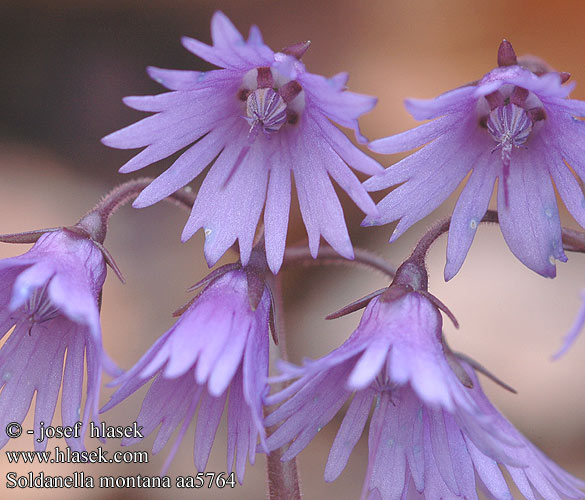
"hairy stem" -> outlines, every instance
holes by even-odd
[[[442,220],[429,229],[417,244],[410,257],[409,260],[419,264],[424,264],[428,251],[432,245],[438,238],[449,230],[451,221],[451,217]],[[499,223],[497,211],[492,210],[488,210],[480,222],[481,223]]]
[[[142,178],[134,179],[121,184],[112,189],[109,193],[104,196],[100,201],[90,212],[98,212],[108,220],[118,209],[130,201],[134,200],[142,190],[146,188],[154,179],[152,178],[144,177]],[[179,206],[189,211],[191,210],[195,197],[190,188],[183,188],[164,199]]]
[[[302,499],[300,488],[299,476],[297,468],[296,458],[284,462],[280,461],[286,448],[282,447],[272,451],[267,457],[267,468],[268,496],[269,500],[298,500]],[[273,294],[276,312],[275,319],[277,332],[279,341],[278,345],[280,358],[286,362],[288,359],[286,345],[281,276],[277,275],[274,279]],[[277,391],[283,390],[287,383],[274,384],[274,389]],[[266,415],[271,412],[272,408],[265,408]],[[270,433],[274,431],[274,427],[266,430]]]

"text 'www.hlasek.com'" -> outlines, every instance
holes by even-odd
[[[131,476],[105,475],[94,476],[84,471],[76,471],[66,475],[50,475],[42,471],[19,474],[13,470],[5,474],[5,487],[9,489],[24,488],[48,489],[55,488],[171,488],[190,489],[236,487],[235,473],[217,472],[199,472],[192,476],[178,476],[174,478],[163,476],[135,475]],[[149,453],[145,451],[130,450],[110,452],[99,446],[94,450],[85,450],[79,443],[76,447],[66,446],[56,446],[51,450],[19,451],[13,450],[4,452],[8,464],[13,465],[84,464],[149,464]],[[20,437],[24,432],[35,436],[35,441],[40,444],[51,439],[79,440],[83,434],[82,429],[83,424],[80,420],[72,426],[45,426],[43,422],[39,423],[38,431],[30,430],[23,431],[22,426],[16,422],[9,423],[5,429],[6,435],[12,439]],[[101,440],[110,439],[136,439],[143,438],[142,427],[133,422],[131,426],[109,426],[104,423],[98,424],[90,422],[88,426],[88,437]]]

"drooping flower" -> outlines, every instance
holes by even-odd
[[[487,490],[493,498],[511,500],[512,496],[499,466],[506,469],[512,481],[527,499],[584,498],[585,484],[555,465],[514,428],[491,404],[484,394],[469,362],[451,352],[442,339],[442,318],[434,300],[426,294],[392,285],[387,291],[370,301],[356,330],[342,346],[319,360],[307,362],[301,368],[283,364],[282,380],[299,378],[285,389],[267,398],[267,404],[284,403],[266,418],[266,426],[281,424],[266,440],[270,450],[290,444],[282,460],[295,457],[353,396],[331,449],[325,469],[325,481],[333,481],[340,475],[362,433],[373,405],[373,414],[369,428],[368,465],[361,498],[384,500],[407,498],[409,492],[434,500],[444,498],[477,499],[477,488]]]
[[[4,430],[10,422],[23,422],[36,391],[34,425],[36,450],[44,450],[48,441],[38,442],[41,422],[47,427],[51,424],[56,406],[58,395],[62,384],[62,426],[74,426],[77,421],[83,421],[80,438],[67,438],[68,445],[76,450],[83,449],[83,435],[89,421],[97,416],[104,355],[102,349],[98,302],[106,275],[106,263],[101,249],[92,240],[65,229],[43,234],[29,251],[22,255],[0,260],[0,339],[9,332],[9,337],[0,350],[0,428]],[[83,394],[84,358],[87,365],[86,380],[86,402],[82,413],[81,408]],[[0,447],[4,446],[9,439],[5,432],[0,432]]]
[[[585,199],[577,178],[585,179],[585,123],[576,117],[585,117],[585,103],[567,98],[574,85],[564,84],[570,75],[551,71],[541,60],[531,57],[517,59],[510,43],[503,41],[498,52],[498,66],[476,82],[450,91],[432,100],[406,100],[406,107],[416,119],[431,121],[406,132],[372,142],[371,149],[385,154],[406,151],[425,145],[421,149],[364,183],[370,192],[401,184],[379,203],[380,217],[367,217],[363,224],[383,224],[400,219],[390,241],[394,241],[412,225],[435,210],[471,172],[455,207],[449,232],[445,278],[450,279],[458,272],[470,247],[478,225],[486,211],[497,179],[499,224],[509,248],[528,267],[546,277],[555,277],[555,260],[566,261],[561,238],[561,229],[553,181],[567,208],[580,225],[585,227]]]
[[[143,427],[142,434],[146,437],[161,425],[152,449],[157,454],[166,444],[177,427],[182,425],[164,467],[166,471],[199,405],[194,448],[194,464],[199,471],[204,472],[225,404],[228,399],[228,442],[227,467],[231,473],[234,461],[238,480],[243,481],[247,455],[254,464],[258,437],[264,444],[265,433],[263,423],[262,398],[267,391],[269,336],[270,292],[263,284],[258,290],[258,280],[251,284],[248,272],[242,269],[229,270],[220,268],[204,290],[188,307],[173,326],[163,335],[154,344],[132,368],[112,383],[120,386],[102,411],[106,411],[121,402],[153,378],[154,380],[143,402],[137,421]],[[141,438],[131,438],[122,440],[122,445],[130,445]]]
[[[123,101],[130,107],[155,114],[104,138],[104,144],[123,150],[148,146],[122,167],[121,172],[133,172],[189,146],[187,150],[136,199],[134,207],[146,207],[159,201],[193,180],[211,163],[211,168],[201,187],[182,236],[185,241],[203,227],[206,236],[205,255],[210,267],[238,239],[242,263],[247,264],[253,244],[255,230],[263,207],[267,258],[271,270],[276,273],[281,266],[287,231],[291,191],[291,171],[296,184],[301,212],[308,234],[311,253],[316,256],[321,236],[344,257],[353,258],[353,251],[340,204],[330,180],[330,175],[366,214],[377,215],[375,205],[348,166],[368,174],[381,172],[380,165],[356,148],[331,122],[353,129],[360,140],[366,141],[359,131],[357,117],[373,108],[377,99],[346,91],[347,74],[341,73],[329,79],[306,71],[300,59],[309,46],[309,42],[294,45],[276,53],[264,44],[258,28],[253,26],[246,41],[222,12],[215,12],[211,23],[212,47],[191,38],[182,38],[183,45],[191,52],[221,69],[202,72],[149,68],[149,75],[172,92],[153,96],[129,97]]]

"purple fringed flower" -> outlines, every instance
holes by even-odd
[[[35,449],[44,450],[48,441],[38,442],[40,422],[47,426],[51,424],[62,382],[62,426],[74,426],[77,421],[83,421],[81,437],[67,439],[68,445],[77,451],[83,449],[83,435],[89,421],[97,416],[103,359],[98,303],[106,274],[106,264],[101,250],[90,240],[66,230],[45,233],[27,253],[0,261],[0,332],[2,337],[15,326],[0,351],[0,429],[4,430],[9,422],[22,422],[30,407],[33,395],[36,390],[35,426]],[[84,357],[87,364],[86,402],[81,416],[84,370]],[[3,430],[0,434],[0,448],[10,439]]]
[[[438,309],[427,297],[417,293],[400,293],[391,298],[383,294],[370,302],[357,329],[342,346],[318,361],[310,362],[299,368],[284,364],[283,380],[300,377],[283,391],[267,398],[268,405],[291,398],[266,418],[266,426],[282,424],[266,441],[270,450],[291,443],[282,459],[287,460],[297,455],[353,395],[351,402],[331,449],[325,470],[325,481],[333,481],[340,475],[361,435],[373,405],[374,409],[369,429],[369,458],[362,499],[406,499],[409,492],[433,500],[442,498],[477,499],[477,488],[483,488],[498,500],[511,500],[512,496],[498,465],[504,467],[515,484],[527,499],[585,498],[580,490],[585,484],[559,468],[523,437],[487,400],[470,365],[451,352],[442,341],[442,320]]]
[[[363,224],[384,224],[400,219],[390,241],[394,241],[412,225],[435,210],[471,172],[455,207],[449,232],[445,278],[450,279],[458,272],[470,247],[478,225],[486,211],[497,179],[499,221],[503,235],[510,249],[524,264],[543,276],[555,277],[555,260],[566,261],[561,238],[561,229],[553,181],[567,208],[580,225],[585,227],[585,200],[576,175],[585,181],[585,122],[574,117],[585,117],[585,102],[567,98],[574,85],[563,85],[570,75],[550,71],[543,62],[533,57],[517,58],[509,42],[503,41],[498,52],[498,67],[488,73],[479,81],[450,91],[432,100],[406,100],[406,107],[416,119],[431,121],[406,132],[371,142],[371,150],[383,153],[403,152],[424,145],[422,149],[387,169],[384,173],[365,181],[366,189],[373,191],[401,184],[379,203],[380,217],[367,217]]]
[[[264,444],[265,434],[263,425],[262,398],[267,391],[269,340],[270,293],[265,286],[257,296],[257,306],[252,309],[247,273],[242,269],[228,272],[211,282],[174,324],[146,353],[130,370],[112,383],[120,386],[102,412],[118,404],[154,377],[137,419],[138,425],[143,426],[142,435],[147,436],[160,426],[153,448],[153,453],[158,453],[165,445],[176,428],[183,422],[175,442],[163,468],[166,471],[199,405],[194,448],[194,464],[199,471],[204,472],[229,391],[228,414],[228,441],[227,466],[231,473],[234,460],[239,483],[243,481],[247,455],[254,464],[258,437]],[[121,445],[130,445],[140,439],[124,439]]]
[[[300,59],[309,46],[308,42],[294,45],[276,53],[264,44],[259,29],[253,25],[246,41],[222,12],[215,12],[211,22],[212,47],[186,36],[182,41],[186,49],[210,63],[224,69],[202,72],[148,68],[149,75],[173,92],[152,96],[128,97],[123,101],[133,109],[157,113],[106,137],[102,142],[111,147],[126,149],[148,146],[119,170],[125,173],[135,171],[164,158],[188,146],[187,150],[135,200],[134,206],[140,208],[154,204],[190,182],[211,164],[182,235],[183,242],[203,227],[206,238],[204,251],[209,265],[213,265],[234,242],[238,239],[242,263],[246,266],[252,248],[255,230],[263,207],[267,259],[271,270],[276,274],[282,263],[288,224],[291,192],[291,171],[296,184],[302,216],[307,229],[311,253],[316,257],[321,236],[344,257],[353,259],[353,250],[347,231],[341,206],[329,177],[333,178],[367,215],[377,215],[376,207],[348,165],[367,174],[380,173],[381,166],[354,146],[331,122],[353,129],[361,142],[366,140],[359,132],[357,117],[373,108],[377,99],[346,91],[347,73],[341,73],[329,79],[306,71]]]

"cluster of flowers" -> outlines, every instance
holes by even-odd
[[[374,107],[376,99],[346,90],[347,74],[327,78],[307,72],[301,60],[310,43],[299,43],[275,53],[265,45],[256,26],[245,40],[223,13],[217,11],[211,22],[212,46],[184,37],[184,47],[220,69],[204,72],[149,68],[149,75],[171,91],[158,95],[125,98],[126,105],[154,114],[103,139],[108,147],[144,149],[120,169],[130,173],[187,148],[158,179],[132,182],[113,191],[74,226],[1,236],[5,242],[36,243],[26,254],[0,261],[0,323],[3,335],[11,334],[0,350],[0,427],[25,418],[36,391],[35,428],[52,420],[61,384],[63,425],[97,419],[102,369],[116,377],[117,390],[101,411],[112,408],[154,378],[137,419],[146,436],[159,428],[153,451],[160,451],[179,427],[166,469],[197,410],[194,459],[197,470],[204,470],[228,398],[228,467],[243,482],[246,462],[253,463],[258,446],[267,454],[279,449],[282,462],[294,458],[349,400],[349,406],[331,449],[325,470],[327,482],[339,477],[370,416],[368,464],[362,498],[397,499],[413,493],[429,498],[477,498],[478,488],[498,499],[512,498],[502,470],[527,499],[585,498],[585,483],[563,471],[523,437],[486,399],[475,372],[491,374],[467,356],[450,351],[442,333],[442,313],[454,319],[444,303],[429,293],[424,255],[437,236],[450,226],[445,274],[447,280],[459,272],[481,220],[498,221],[509,248],[526,266],[544,276],[555,276],[555,260],[566,261],[564,250],[579,250],[577,243],[564,244],[552,180],[572,216],[585,228],[585,199],[579,183],[585,176],[585,102],[569,100],[568,74],[555,72],[537,58],[518,59],[506,40],[499,46],[497,67],[478,80],[427,101],[408,100],[406,105],[416,119],[432,120],[404,133],[370,142],[369,147],[379,153],[395,153],[423,147],[386,170],[350,142],[333,123],[353,129],[359,142],[368,142],[359,132],[357,118]],[[364,226],[399,221],[391,241],[438,207],[471,172],[447,226],[426,235],[409,258],[397,269],[390,286],[350,305],[342,313],[366,307],[358,327],[345,343],[326,356],[299,367],[280,361],[280,377],[268,379],[270,329],[277,339],[272,279],[287,261],[285,251],[293,172],[311,257],[318,257],[320,236],[345,260],[355,256],[331,177],[366,214]],[[108,219],[119,205],[134,197],[134,207],[147,206],[172,196],[192,210],[182,235],[185,241],[201,228],[206,234],[204,253],[210,267],[238,241],[240,260],[219,268],[193,287],[202,291],[179,312],[179,319],[128,372],[120,373],[102,350],[99,310],[107,263],[120,273],[104,245]],[[211,165],[196,196],[189,201],[182,188]],[[366,193],[398,185],[376,205]],[[498,214],[486,209],[498,178]],[[567,340],[567,348],[585,321],[583,312]],[[371,176],[363,185],[349,167]],[[71,439],[68,445],[83,449],[83,438]],[[85,406],[81,413],[84,376],[87,380]],[[281,388],[270,395],[270,381]],[[256,230],[264,210],[259,238]],[[0,447],[9,439],[0,434]]]

